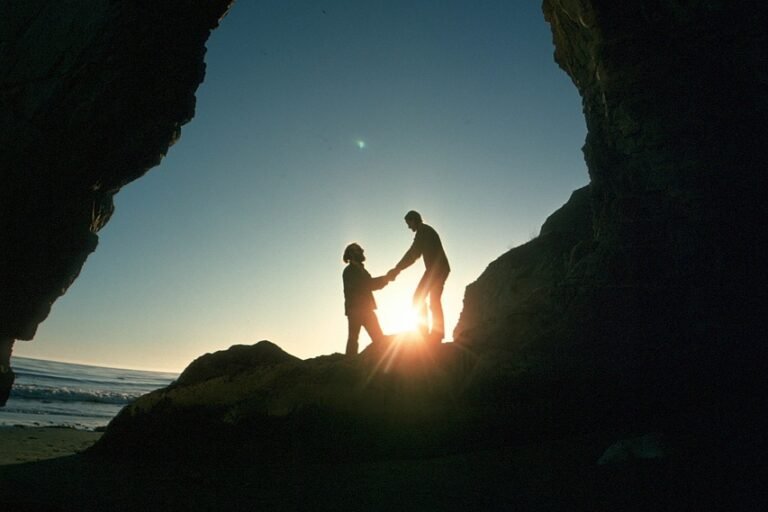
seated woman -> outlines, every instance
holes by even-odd
[[[375,311],[376,305],[372,291],[383,288],[392,280],[385,275],[373,279],[364,266],[365,257],[363,248],[355,243],[347,245],[343,255],[343,260],[347,265],[343,272],[343,278],[345,302],[345,313],[348,318],[348,338],[346,348],[346,355],[355,355],[358,351],[358,340],[361,327],[365,327],[374,346],[383,342],[384,336]]]

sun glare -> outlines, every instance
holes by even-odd
[[[398,302],[382,301],[378,306],[378,316],[383,330],[385,334],[398,334],[417,330],[417,314],[408,300],[404,303]]]

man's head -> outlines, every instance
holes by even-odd
[[[405,219],[406,223],[411,230],[415,232],[422,224],[422,220],[421,216],[417,211],[411,210],[405,215]]]
[[[350,243],[345,249],[343,256],[343,260],[346,264],[352,261],[359,263],[365,262],[364,249],[356,243]]]

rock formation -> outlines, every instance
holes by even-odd
[[[579,366],[574,361],[587,356],[593,364],[634,366],[637,372],[660,365],[689,374],[716,370],[722,379],[742,373],[755,376],[753,362],[761,353],[760,332],[765,310],[766,268],[760,261],[766,247],[766,235],[752,224],[765,216],[765,202],[760,196],[766,188],[764,145],[768,118],[768,59],[764,50],[767,9],[761,2],[635,0],[621,3],[592,0],[545,0],[542,7],[553,32],[556,60],[570,76],[581,94],[588,130],[584,151],[590,175],[592,231],[590,238],[571,241],[576,262],[565,247],[557,249],[570,263],[561,267],[536,268],[541,258],[556,253],[536,254],[536,263],[525,266],[526,253],[547,242],[536,241],[514,250],[490,266],[477,282],[468,288],[457,337],[469,347],[489,342],[487,332],[503,332],[508,344],[518,344],[522,335],[528,347],[558,367]],[[506,277],[524,273],[524,279]],[[530,290],[529,281],[541,285]]]
[[[767,274],[758,257],[766,246],[763,230],[751,225],[764,216],[765,165],[762,150],[768,116],[765,22],[768,8],[759,2],[718,2],[545,0],[544,13],[553,30],[557,59],[581,93],[589,131],[584,150],[592,181],[548,219],[537,238],[497,259],[467,291],[455,343],[420,352],[417,344],[384,353],[368,351],[355,360],[332,355],[308,361],[287,360],[175,385],[144,397],[120,413],[98,447],[105,452],[123,453],[141,439],[153,438],[153,448],[187,455],[190,442],[176,442],[179,431],[222,447],[233,439],[269,460],[295,456],[333,457],[341,437],[349,457],[394,457],[417,453],[426,455],[594,433],[630,437],[649,432],[661,432],[672,446],[685,434],[689,449],[722,461],[731,452],[747,458],[750,449],[733,441],[744,424],[757,433],[761,424],[753,402],[763,371],[764,352],[761,328]],[[694,464],[679,479],[698,478]],[[720,465],[716,471],[732,471],[738,468]]]
[[[114,457],[160,457],[169,460],[219,458],[246,452],[265,462],[292,460],[369,460],[383,457],[424,455],[488,445],[488,441],[498,439],[500,430],[510,424],[509,409],[499,409],[495,396],[485,397],[487,389],[498,389],[494,380],[503,374],[500,358],[478,358],[453,344],[434,347],[412,340],[394,341],[381,349],[370,347],[353,359],[337,353],[304,361],[289,355],[267,340],[251,346],[238,346],[199,358],[169,387],[147,394],[123,409],[111,423],[94,451]],[[481,372],[468,382],[467,374]],[[519,427],[531,429],[533,422]]]
[[[115,418],[96,450],[106,453],[169,453],[187,457],[229,448],[255,454],[261,460],[339,457],[338,442],[343,439],[345,458],[428,455],[600,432],[635,440],[648,432],[663,434],[672,454],[683,449],[716,457],[715,471],[744,483],[750,461],[763,451],[762,390],[766,269],[761,260],[768,244],[759,219],[765,218],[765,146],[768,115],[767,5],[759,1],[683,0],[543,0],[544,15],[552,29],[556,61],[569,74],[582,97],[588,132],[584,152],[592,182],[547,220],[538,238],[499,257],[467,291],[455,343],[430,349],[406,343],[352,358],[334,355],[301,362],[267,342],[200,358],[173,385],[141,398]],[[0,62],[13,71],[0,82],[2,148],[2,238],[9,243],[0,258],[0,336],[28,339],[95,245],[95,233],[111,215],[111,197],[122,185],[156,163],[192,110],[192,91],[201,78],[202,43],[228,2],[162,2],[119,4],[103,1],[52,25],[50,7],[25,7],[10,21],[3,15]],[[53,56],[33,44],[26,59],[10,59],[28,46],[9,47],[5,41],[38,41],[43,32],[59,39]],[[157,65],[179,80],[146,72]],[[684,432],[688,449],[676,443]]]
[[[546,315],[555,307],[555,285],[563,282],[567,275],[574,272],[574,268],[592,248],[593,238],[590,186],[586,186],[573,193],[569,201],[547,219],[536,238],[521,246],[514,248],[494,261],[478,279],[467,287],[464,299],[464,307],[454,333],[454,340],[474,348],[495,344],[509,348],[522,348],[520,345],[531,339],[531,328],[536,328],[534,318],[547,319]]]
[[[13,339],[31,340],[40,322],[48,316],[52,303],[68,289],[97,243],[97,234],[113,213],[112,197],[125,185],[158,164],[180,132],[180,126],[193,118],[195,103],[194,92],[204,76],[204,43],[228,8],[232,0],[171,0],[120,2],[105,0],[81,0],[62,2],[0,0],[0,241],[0,357],[0,370],[6,369]],[[0,403],[10,384],[9,372],[0,373]]]

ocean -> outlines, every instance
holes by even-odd
[[[54,426],[90,430],[105,426],[123,407],[142,395],[171,383],[178,374],[101,367],[58,362],[20,357],[12,357],[12,366],[17,378],[6,407],[0,407],[0,426]]]

